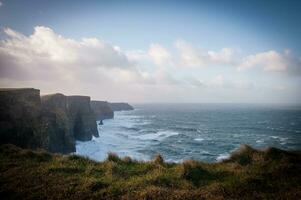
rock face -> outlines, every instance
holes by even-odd
[[[98,133],[95,116],[91,108],[90,101],[90,97],[86,96],[68,96],[67,99],[68,103],[67,105],[68,113],[71,125],[71,130],[73,133],[76,140],[87,141],[92,139],[92,135],[96,137],[99,137]]]
[[[110,106],[113,111],[117,111],[128,110],[133,110],[134,108],[130,105],[127,103],[110,103]]]
[[[51,152],[68,153],[75,151],[75,140],[80,140],[84,141],[91,140],[93,135],[97,137],[98,133],[95,116],[90,105],[90,97],[84,96],[66,96],[62,94],[58,94],[48,95],[40,97],[40,91],[32,88],[25,88],[23,89],[0,89],[0,143],[11,143],[21,147],[34,149],[39,148],[43,148]]]
[[[52,152],[56,152],[65,153],[75,152],[75,141],[73,133],[71,127],[71,123],[69,119],[67,105],[68,107],[67,97],[62,94],[55,94],[51,95],[42,96],[41,99],[42,106],[41,113],[41,124],[42,128],[41,131],[44,132],[44,138],[42,138],[42,146],[46,149]]]
[[[98,133],[96,121],[115,117],[113,111],[129,110],[133,110],[133,107],[126,103],[110,103],[103,101],[91,101],[89,96],[66,96],[62,94],[53,94],[40,97],[40,91],[32,88],[22,88],[20,89],[0,89],[0,143],[11,143],[24,148],[43,148],[51,152],[68,153],[75,151],[75,140],[87,141],[92,139],[92,136],[98,137]]]
[[[107,101],[91,101],[91,107],[93,111],[95,114],[97,120],[112,119],[114,117],[114,113],[109,104]]]
[[[41,136],[39,119],[40,113],[41,104],[40,97],[40,91],[36,89],[30,88],[25,88],[21,89],[0,89],[0,143],[12,143],[24,148],[36,148],[41,146],[40,141]]]

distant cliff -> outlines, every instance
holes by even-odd
[[[110,119],[114,117],[114,113],[110,106],[110,104],[106,101],[91,101],[91,107],[93,111],[95,114],[97,120],[99,120]]]
[[[130,105],[127,103],[109,103],[110,106],[113,111],[117,111],[128,110],[133,110],[134,108]]]
[[[24,148],[43,148],[52,152],[69,153],[75,151],[75,140],[79,140],[84,141],[91,140],[93,136],[97,137],[98,133],[95,115],[90,106],[90,97],[86,96],[66,96],[62,94],[53,94],[40,97],[40,91],[32,88],[26,88],[22,89],[0,89],[0,143],[11,143]]]

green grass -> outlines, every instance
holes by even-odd
[[[137,161],[127,157],[121,158],[112,152],[104,162],[98,162],[76,155],[65,156],[57,154],[51,154],[44,151],[34,151],[21,149],[12,145],[0,145],[0,196],[6,199],[128,199],[132,200],[139,199],[224,199],[301,199],[301,157],[299,152],[289,152],[273,148],[260,151],[245,145],[233,153],[229,159],[218,163],[207,163],[189,160],[179,164],[165,162],[161,155],[157,155],[153,161],[145,162]]]

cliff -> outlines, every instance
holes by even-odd
[[[84,96],[66,96],[62,94],[58,94],[48,95],[40,97],[40,91],[32,88],[15,89],[0,89],[0,143],[11,143],[23,148],[30,148],[34,149],[39,148],[43,148],[51,152],[68,153],[75,152],[75,139],[85,141],[92,139],[92,135],[97,137],[98,133],[95,115],[92,110],[90,104],[90,97]]]
[[[69,96],[67,97],[68,105],[67,103],[68,115],[70,120],[71,126],[71,130],[73,133],[76,140],[87,141],[92,139],[92,136],[99,137],[98,133],[95,116],[91,108],[90,101],[90,97],[86,96]]]
[[[112,119],[114,117],[114,113],[110,106],[108,102],[104,101],[91,101],[91,108],[95,114],[97,120]]]
[[[110,106],[113,111],[118,111],[129,110],[133,110],[134,108],[130,105],[127,103],[109,103]]]
[[[41,113],[41,124],[42,128],[41,131],[45,132],[45,136],[42,140],[42,146],[46,149],[51,152],[55,152],[66,153],[75,152],[75,142],[74,135],[71,128],[71,123],[69,119],[67,106],[68,104],[66,95],[61,94],[55,94],[51,95],[42,96],[41,99],[42,106]]]
[[[11,143],[19,146],[25,148],[36,148],[41,146],[40,141],[41,136],[39,119],[40,113],[41,104],[40,97],[40,91],[36,89],[30,88],[23,88],[17,89],[11,88],[13,89],[0,89],[0,143]]]

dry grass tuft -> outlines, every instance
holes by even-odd
[[[112,152],[109,152],[107,157],[107,161],[118,162],[121,160],[117,154]]]
[[[122,158],[122,161],[125,163],[132,163],[133,161],[131,157],[127,156],[126,156]]]
[[[164,161],[163,157],[159,154],[158,154],[154,157],[153,162],[160,165],[161,165],[165,162]]]

